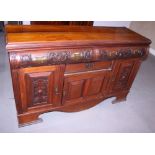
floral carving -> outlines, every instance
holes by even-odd
[[[57,64],[58,62],[58,64],[61,63],[62,63],[68,60],[71,53],[67,51],[62,51],[64,52],[49,52],[48,60],[50,61],[47,61],[51,64]]]
[[[100,59],[105,60],[121,59],[128,58],[137,57],[141,57],[145,55],[145,50],[142,49],[138,50],[125,49],[121,49],[114,51],[110,51],[102,49],[100,50],[99,51],[100,55]]]
[[[94,58],[93,57],[93,51],[91,50],[86,50],[88,51],[84,51],[83,54],[83,58],[87,60]]]
[[[115,88],[120,89],[121,89],[125,88],[128,82],[129,76],[133,67],[133,64],[131,64],[127,66],[123,66],[120,71],[119,74],[119,79],[117,81]]]
[[[92,61],[107,60],[123,59],[125,58],[144,57],[146,54],[146,49],[144,48],[131,49],[129,48],[121,48],[117,50],[113,50],[106,48],[104,49],[99,49],[95,50],[91,49],[86,49],[72,50],[72,49],[56,51],[57,50],[51,51],[43,52],[42,51],[41,56],[36,54],[30,53],[10,53],[10,55],[11,67],[15,69],[18,68],[30,67],[35,66],[50,65],[72,63],[76,63]],[[95,57],[96,53],[96,50],[99,54],[98,57]],[[74,57],[74,54],[76,54],[76,57]]]
[[[45,103],[43,104],[47,103],[48,94],[47,90],[48,86],[48,78],[46,77],[40,77],[38,78],[32,78],[32,91],[33,95],[32,100],[32,104],[35,105]]]
[[[26,67],[30,65],[32,61],[31,54],[25,54],[20,56],[20,60],[22,63],[22,67]]]

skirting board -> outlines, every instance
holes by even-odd
[[[155,56],[155,50],[151,48],[149,49],[151,50],[149,50],[152,55]]]

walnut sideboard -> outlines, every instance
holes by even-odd
[[[104,100],[110,97],[116,97],[113,103],[125,100],[142,61],[146,58],[149,52],[149,46],[151,42],[150,40],[124,27],[100,27],[78,26],[54,26],[32,25],[26,26],[18,25],[6,25],[6,41],[7,43],[6,48],[8,52],[13,86],[14,94],[18,116],[19,125],[24,125],[33,123],[39,120],[39,115],[43,113],[53,111],[74,112],[83,110],[94,106]]]

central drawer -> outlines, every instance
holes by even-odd
[[[96,62],[84,63],[74,64],[70,64],[66,65],[65,73],[69,73],[82,72],[96,70],[111,70],[112,68],[112,63],[114,62],[110,61],[106,61],[108,62]]]

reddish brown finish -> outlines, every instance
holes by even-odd
[[[65,75],[64,83],[63,100],[63,104],[75,104],[79,102],[89,101],[91,100],[103,98],[104,96],[105,86],[106,88],[108,77],[109,79],[108,73],[109,75],[109,70],[97,70],[99,71],[86,72],[82,73],[74,74]]]
[[[9,54],[10,64],[15,98],[18,115],[19,124],[31,123],[37,120],[39,115],[45,112],[52,111],[63,111],[70,112],[83,110],[91,107],[97,104],[107,98],[115,96],[117,98],[112,102],[114,103],[125,100],[142,61],[147,57],[150,40],[141,36],[138,34],[133,32],[126,28],[83,27],[71,26],[70,27],[60,26],[41,26],[7,26],[7,47]]]
[[[65,73],[69,73],[67,74],[71,73],[82,72],[88,71],[99,70],[104,69],[102,70],[106,69],[110,69],[108,70],[112,69],[112,62],[110,61],[106,62],[90,62],[86,63],[72,64],[67,64],[66,66]]]
[[[19,49],[23,48],[23,49],[53,47],[62,48],[67,47],[81,47],[86,46],[84,47],[101,46],[112,46],[112,44],[119,45],[147,45],[151,42],[148,39],[124,27],[100,27],[78,26],[26,26],[19,26],[19,29],[23,29],[22,33],[11,33],[18,29],[18,26],[6,26],[6,31],[9,32],[7,36],[7,49]],[[37,31],[33,29],[39,29],[37,33],[32,33],[33,31]]]
[[[76,25],[87,26],[85,25],[89,26],[92,26],[93,24],[93,22],[91,21],[31,21],[31,24],[34,25]]]
[[[31,21],[31,25],[69,25],[69,22],[67,21]]]
[[[24,112],[28,112],[30,110],[28,109],[34,108],[43,107],[51,105],[54,107],[55,106],[60,106],[61,104],[62,85],[62,81],[63,77],[61,74],[61,72],[60,68],[64,68],[63,65],[58,65],[60,66],[53,66],[35,67],[29,68],[19,69],[19,79],[20,83],[19,83],[21,98],[22,111]]]

